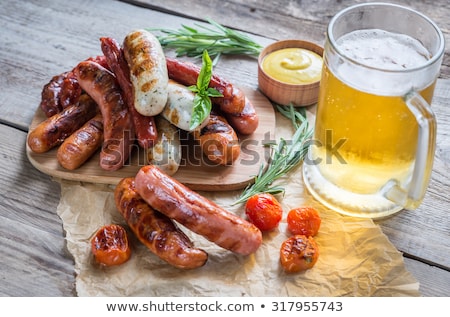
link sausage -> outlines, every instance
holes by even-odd
[[[208,159],[210,161],[216,164],[223,165],[230,165],[237,160],[240,154],[240,147],[239,140],[233,128],[228,123],[224,117],[211,112],[208,123],[202,129],[196,130],[193,133],[194,138],[199,142],[203,153]]]
[[[185,269],[192,269],[200,267],[204,265],[208,258],[208,254],[204,251],[195,247],[191,241],[176,225],[173,221],[164,215],[156,211],[143,200],[136,190],[134,178],[129,177],[121,180],[115,188],[114,197],[116,206],[127,222],[130,228],[141,242],[153,253],[163,260],[178,268]]]
[[[158,129],[158,137],[156,142],[153,147],[147,149],[146,154],[147,160],[149,164],[157,165],[162,170],[169,175],[173,175],[177,172],[180,165],[182,154],[180,135],[180,131],[162,116],[159,115],[154,118]]]
[[[191,190],[172,177],[167,175],[154,165],[148,165],[141,168],[138,172],[135,178],[135,183],[136,189],[139,194],[150,206],[189,229],[221,247],[242,255],[248,255],[256,251],[262,243],[262,233],[256,226],[232,213],[227,211],[208,199]]]
[[[128,33],[123,42],[123,49],[125,60],[127,61],[130,71],[130,79],[133,87],[134,101],[134,105],[137,111],[143,115],[148,116],[153,116],[159,114],[163,109],[167,100],[167,91],[168,77],[165,56],[161,46],[157,38],[151,33],[145,30],[136,30]]]
[[[122,167],[127,160],[130,154],[132,140],[134,136],[134,130],[130,114],[128,108],[123,99],[121,89],[113,73],[112,73],[97,63],[90,61],[83,61],[78,64],[74,70],[74,72],[82,88],[95,100],[99,107],[103,118],[104,134],[104,139],[100,156],[100,166],[106,170],[117,170]]]
[[[168,98],[167,103],[161,114],[164,118],[177,127],[182,130],[191,132],[190,123],[194,106],[194,102],[195,94],[185,86],[176,82],[173,80],[169,80],[168,87]],[[209,120],[208,116],[196,129],[201,128],[205,126]]]
[[[98,114],[87,122],[79,129],[69,136],[59,147],[57,153],[57,159],[61,166],[69,170],[75,170],[88,160],[101,146],[103,141],[103,120],[101,114]]]
[[[259,124],[259,118],[255,108],[249,99],[245,97],[245,106],[242,112],[237,114],[224,114],[226,118],[230,125],[234,128],[237,133],[245,135],[249,135],[253,133],[257,128]]]
[[[27,142],[31,150],[36,153],[43,153],[48,151],[54,147],[61,144],[65,139],[81,127],[83,124],[96,115],[98,108],[94,100],[87,95],[82,95],[78,103],[65,108],[64,110],[48,118],[42,122],[34,129],[29,134]]]
[[[122,50],[118,43],[115,39],[107,37],[100,37],[101,44],[101,48],[109,67],[115,75],[123,93],[123,96],[131,114],[138,143],[142,148],[147,149],[153,146],[157,139],[157,130],[153,116],[144,116],[137,111],[134,105],[133,87],[130,78],[130,71]]]
[[[81,94],[81,89],[72,71],[68,71],[53,77],[42,89],[40,107],[43,111],[46,117],[50,117],[60,112],[69,105],[76,104]]]

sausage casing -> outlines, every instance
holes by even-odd
[[[207,262],[208,254],[204,251],[194,247],[191,241],[177,226],[173,221],[164,215],[156,211],[144,201],[135,189],[135,179],[130,177],[121,180],[115,188],[114,197],[116,206],[127,222],[131,229],[142,243],[153,253],[163,260],[178,268],[185,269],[194,269],[202,266]]]
[[[61,144],[67,137],[80,128],[83,124],[96,115],[98,108],[94,100],[86,95],[82,95],[79,100],[78,103],[67,107],[62,111],[46,119],[33,129],[30,133],[27,141],[30,148],[33,152],[39,153],[43,153],[48,151],[54,147]]]
[[[190,123],[194,106],[194,100],[195,94],[185,86],[176,82],[177,81],[169,80],[168,89],[168,96],[167,103],[163,110],[161,114],[164,118],[174,125],[182,130],[191,132]],[[207,123],[210,117],[207,117],[196,129],[204,127]]]
[[[257,128],[259,124],[259,118],[255,108],[249,99],[245,97],[245,106],[242,112],[237,114],[224,114],[226,118],[230,125],[234,128],[237,133],[244,135],[249,135],[253,133]]]
[[[59,147],[57,153],[57,159],[61,166],[69,170],[74,170],[81,166],[84,163],[100,148],[103,141],[103,120],[100,113],[93,118],[86,122],[83,126],[68,137]]]
[[[141,168],[136,175],[135,180],[136,189],[140,196],[152,207],[196,233],[201,235],[210,241],[221,247],[242,255],[248,255],[256,251],[262,243],[262,233],[256,226],[219,206],[215,203],[188,188],[172,177],[167,175],[154,165],[148,165]]]
[[[212,163],[222,165],[230,165],[238,159],[241,151],[238,137],[234,130],[224,117],[214,113],[211,113],[208,123],[202,129],[196,130],[193,133],[195,139],[199,143],[203,153]]]
[[[149,164],[156,165],[162,170],[169,175],[172,175],[176,173],[180,165],[182,154],[180,136],[180,131],[168,121],[160,115],[155,117],[155,121],[158,129],[158,137],[153,147],[147,149],[146,152],[147,159]]]
[[[123,96],[131,114],[138,143],[142,148],[147,149],[152,147],[157,138],[157,131],[155,122],[153,116],[144,116],[137,111],[134,105],[133,85],[130,80],[130,72],[129,67],[125,59],[122,48],[119,45],[113,38],[105,37],[100,38],[102,51],[106,59],[109,68],[115,75],[123,93]]]
[[[136,30],[128,33],[123,42],[123,51],[130,70],[130,79],[133,86],[134,100],[134,105],[137,111],[145,116],[153,116],[159,114],[163,109],[167,100],[167,92],[168,76],[165,56],[161,46],[157,38],[151,33],[145,30]]]
[[[96,62],[88,61],[83,61],[76,66],[74,71],[82,88],[95,100],[99,107],[103,118],[104,134],[104,139],[100,156],[100,166],[106,170],[116,170],[122,167],[127,160],[130,154],[132,141],[134,137],[134,129],[128,108],[124,101],[121,89],[113,73],[103,67]]]

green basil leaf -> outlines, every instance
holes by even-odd
[[[212,103],[208,96],[204,97],[198,94],[196,94],[194,98],[194,106],[191,118],[190,125],[190,130],[192,130],[198,127],[209,115],[212,108]]]
[[[199,75],[197,79],[197,87],[201,93],[207,91],[212,74],[212,62],[208,54],[207,50],[203,50],[202,61],[202,67]]]

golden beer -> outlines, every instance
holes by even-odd
[[[378,3],[357,4],[343,10],[333,17],[328,27],[319,97],[316,113],[314,136],[303,166],[303,179],[308,190],[315,198],[327,207],[346,215],[374,218],[386,217],[404,208],[415,209],[420,205],[429,182],[434,156],[436,129],[436,121],[430,106],[444,51],[444,42],[442,33],[432,21],[416,11],[398,5]]]
[[[325,64],[324,68],[316,117],[315,138],[317,145],[312,148],[314,158],[320,158],[318,167],[324,177],[336,185],[353,192],[366,194],[378,192],[390,179],[395,179],[401,182],[407,181],[414,163],[418,137],[418,122],[405,103],[402,96],[381,96],[358,90],[351,87],[335,76]],[[427,102],[431,103],[435,81],[420,92]]]

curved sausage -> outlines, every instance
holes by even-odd
[[[158,138],[153,147],[147,149],[146,152],[148,163],[157,166],[162,170],[169,175],[172,175],[176,173],[180,165],[182,154],[180,136],[179,130],[162,116],[159,115],[154,118],[159,132],[158,134]]]
[[[101,114],[98,114],[87,122],[79,129],[69,136],[59,147],[57,153],[57,159],[61,166],[69,170],[75,170],[88,160],[101,146],[103,141],[103,120]]]
[[[128,33],[123,42],[123,49],[125,60],[127,61],[130,71],[130,79],[133,87],[134,101],[134,106],[139,113],[146,116],[153,116],[159,114],[163,109],[167,100],[167,91],[168,77],[165,56],[159,41],[153,34],[145,30],[138,30]]]
[[[248,98],[245,98],[245,106],[242,112],[237,114],[225,114],[225,116],[230,125],[234,128],[236,132],[245,135],[249,135],[253,133],[257,128],[259,124],[259,118],[257,114],[256,110],[251,102]]]
[[[213,163],[221,165],[230,165],[235,161],[236,161],[240,154],[240,146],[238,138],[234,130],[223,116],[211,113],[210,118],[206,126],[199,130],[195,130],[193,133],[194,137],[200,144],[203,154]]]
[[[209,86],[219,91],[224,96],[222,97],[212,98],[214,103],[218,104],[222,112],[229,113],[240,113],[244,109],[245,103],[245,96],[242,91],[235,87],[230,83],[216,75],[212,75]],[[166,57],[166,60],[169,78],[170,78],[186,86],[195,85],[200,72],[201,68],[194,64],[186,62],[182,62],[176,59]]]
[[[161,114],[164,118],[174,125],[182,130],[191,132],[190,123],[194,106],[194,102],[195,94],[187,88],[187,87],[172,80],[169,80],[168,89],[168,98],[167,103]],[[209,117],[207,117],[196,129],[204,127],[209,121]]]
[[[87,121],[96,115],[98,108],[94,100],[87,95],[83,95],[80,99],[78,103],[65,108],[64,110],[48,118],[42,122],[34,129],[29,134],[27,142],[31,150],[36,153],[43,153],[48,151],[54,147],[61,144],[65,139],[77,130]]]
[[[134,106],[133,86],[130,80],[130,71],[122,50],[117,41],[112,38],[106,37],[100,37],[101,44],[101,48],[109,67],[115,75],[123,93],[123,96],[131,114],[138,143],[142,148],[147,149],[153,146],[157,139],[157,130],[153,116],[145,116],[139,113]]]
[[[53,77],[42,89],[40,107],[43,111],[46,117],[50,117],[60,112],[67,107],[77,103],[81,94],[81,89],[72,71],[68,71]]]
[[[185,269],[192,269],[200,267],[204,265],[208,258],[208,254],[204,251],[195,247],[191,241],[176,225],[171,219],[156,211],[145,202],[136,191],[134,178],[123,178],[118,184],[115,189],[114,195],[116,206],[127,222],[130,228],[141,242],[153,253],[163,260],[178,268]]]
[[[104,139],[100,156],[100,166],[106,170],[117,170],[122,167],[127,160],[130,154],[132,140],[134,136],[134,132],[130,114],[128,108],[123,99],[121,89],[112,73],[97,63],[90,61],[83,61],[78,64],[74,70],[74,72],[82,88],[95,100],[99,107],[103,118],[104,134]]]
[[[136,189],[139,194],[150,206],[189,229],[221,247],[242,255],[248,255],[256,251],[262,243],[262,233],[256,226],[232,213],[227,211],[216,204],[197,193],[191,190],[172,177],[164,173],[154,165],[148,165],[141,168],[138,172],[135,178],[135,183]]]

